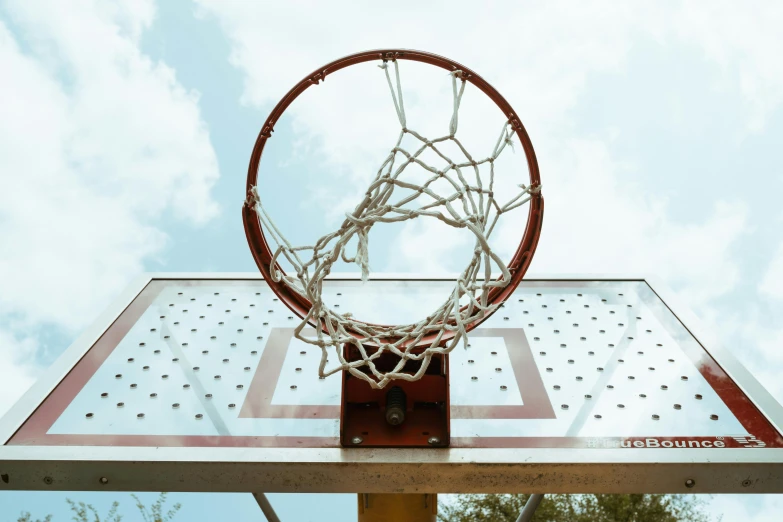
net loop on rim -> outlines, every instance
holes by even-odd
[[[276,283],[281,283],[313,304],[295,330],[295,338],[322,349],[318,376],[325,377],[345,370],[376,388],[382,388],[395,379],[414,381],[424,376],[433,355],[449,353],[461,341],[467,346],[467,325],[477,322],[500,306],[487,301],[491,289],[506,287],[513,280],[509,268],[489,246],[489,239],[501,215],[521,206],[540,194],[541,186],[518,185],[520,190],[504,203],[497,202],[495,191],[495,162],[502,152],[511,145],[514,134],[513,121],[505,122],[491,154],[483,159],[474,159],[457,137],[460,106],[467,82],[461,70],[451,71],[453,107],[448,135],[432,139],[426,138],[407,126],[399,64],[396,59],[387,59],[379,66],[384,72],[401,129],[396,143],[382,163],[362,200],[351,213],[347,213],[339,229],[320,238],[311,246],[293,246],[282,234],[262,204],[257,185],[251,189],[246,203],[256,214],[268,240],[275,246],[269,268],[270,277]],[[359,265],[365,282],[370,276],[369,233],[374,224],[404,222],[421,217],[435,218],[452,227],[469,230],[475,239],[473,254],[466,268],[460,273],[448,298],[433,312],[423,319],[411,324],[386,326],[370,324],[354,319],[350,312],[337,313],[325,304],[322,298],[324,281],[338,260]],[[400,359],[391,371],[380,371],[374,363],[385,352],[393,353]],[[409,165],[416,165],[431,176],[423,182],[402,177]],[[466,160],[455,162],[438,145],[453,142]],[[347,361],[342,348],[346,344],[354,345],[362,359]],[[440,168],[431,165],[421,157],[429,149],[444,163]],[[417,148],[412,153],[401,145],[406,135],[413,137]],[[295,275],[284,274],[278,262],[283,257],[294,269]],[[315,338],[302,335],[308,324],[317,325]],[[333,349],[339,363],[327,369],[327,358]],[[415,373],[404,370],[408,361],[421,361]],[[437,180],[450,191],[445,194],[438,194],[433,186]],[[356,252],[350,257],[346,248],[356,237]],[[395,189],[402,189],[403,195],[395,194]],[[390,73],[393,64],[394,79]]]

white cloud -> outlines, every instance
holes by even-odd
[[[0,379],[3,391],[0,395],[0,416],[15,403],[34,381],[38,371],[30,358],[36,347],[34,340],[30,338],[20,339],[10,332],[0,329]]]
[[[309,70],[338,56],[363,49],[400,44],[444,54],[474,67],[510,100],[531,132],[541,165],[547,206],[542,239],[533,268],[548,272],[643,272],[659,274],[685,293],[691,303],[701,305],[733,288],[738,277],[737,254],[731,250],[747,219],[745,206],[735,200],[713,202],[713,212],[684,223],[670,216],[665,191],[656,191],[654,179],[645,179],[644,165],[636,165],[614,153],[611,129],[598,129],[590,137],[575,128],[574,109],[579,107],[591,77],[603,73],[622,74],[631,48],[643,38],[665,46],[682,46],[684,29],[695,23],[688,6],[645,3],[628,6],[611,2],[498,4],[491,7],[418,7],[403,22],[384,18],[384,9],[347,10],[345,16],[334,17],[335,5],[310,6],[308,18],[302,18],[293,6],[279,5],[272,16],[268,7],[238,2],[199,0],[204,12],[216,16],[232,43],[232,62],[245,73],[246,87],[242,98],[248,103],[268,107]],[[355,174],[338,182],[344,185],[367,177],[367,171],[382,145],[366,137],[378,135],[374,119],[366,116],[378,104],[390,104],[383,83],[373,90],[341,81],[340,72],[318,87],[320,100],[308,99],[289,108],[297,130],[335,163]],[[404,226],[395,241],[412,247],[402,249],[393,267],[457,270],[461,267],[450,248],[455,241],[450,233],[418,237],[429,226]],[[422,117],[415,121],[435,121],[434,94],[406,85],[413,93],[406,105],[422,101]],[[520,241],[517,221],[507,219],[500,243],[511,247]],[[688,34],[686,42],[704,49],[713,49],[713,33]],[[461,119],[461,128],[492,127],[478,115]],[[349,118],[351,114],[365,116],[364,122]],[[448,90],[435,92],[448,101]],[[337,196],[319,198],[330,204]]]
[[[171,68],[144,55],[137,44],[143,30],[150,26],[155,11],[153,2],[15,2],[5,7],[16,33],[0,22],[0,61],[3,65],[3,79],[0,83],[0,224],[0,315],[13,314],[17,328],[5,333],[7,340],[48,324],[73,330],[83,327],[134,276],[143,270],[144,261],[160,253],[167,237],[158,222],[165,212],[197,225],[208,222],[219,210],[209,191],[218,178],[217,160],[199,110],[197,94],[181,87]],[[31,336],[9,343],[16,352],[36,349]],[[13,362],[7,348],[4,362]]]
[[[551,181],[545,185],[546,205],[543,232],[533,267],[537,272],[562,273],[630,273],[658,275],[680,290],[691,305],[702,305],[734,288],[738,278],[739,253],[734,251],[735,242],[743,231],[746,220],[745,204],[716,202],[710,215],[701,217],[692,223],[683,223],[669,214],[666,198],[648,189],[639,179],[631,167],[613,161],[610,148],[605,142],[589,139],[575,139],[559,145],[558,151],[544,151],[542,162]],[[517,234],[507,228],[503,230],[509,237]]]
[[[340,17],[333,16],[339,6],[314,4],[308,7],[309,16],[302,17],[297,6],[286,4],[275,5],[273,16],[267,5],[201,0],[203,14],[215,14],[232,44],[231,61],[245,73],[246,87],[242,99],[251,104],[267,108],[310,69],[356,50],[398,45],[441,53],[475,67],[507,96],[537,135],[558,134],[565,114],[573,107],[589,73],[614,69],[622,62],[633,27],[631,21],[645,16],[645,7],[630,9],[607,1],[590,8],[568,2],[527,4],[524,8],[512,3],[493,7],[463,6],[458,9],[447,3],[397,5],[399,12],[411,11],[404,21],[386,17],[387,10],[379,6],[363,10],[345,9]],[[295,131],[317,146],[310,150],[321,165],[325,155],[334,171],[345,170],[332,191],[324,195],[326,182],[311,190],[327,215],[332,215],[335,207],[354,207],[343,202],[350,193],[343,188],[375,171],[399,132],[383,75],[372,71],[376,64],[364,65],[369,83],[353,82],[352,68],[328,77],[323,84],[306,92],[289,110]],[[445,130],[451,101],[449,78],[440,71],[428,77],[421,74],[417,79],[431,80],[426,87],[410,81],[415,65],[405,61],[403,73],[409,122],[417,131],[439,122]],[[406,248],[402,255],[413,253],[409,265],[431,250],[425,267],[434,267],[453,257],[449,251],[451,234],[421,240],[432,243],[425,250]],[[489,135],[494,145],[503,118],[486,118],[486,112],[460,118],[462,132],[480,126],[483,132],[472,132],[471,136]],[[589,24],[583,22],[594,8],[605,14]],[[410,226],[403,228],[403,235],[432,227]],[[398,244],[414,245],[417,240],[407,234]],[[270,140],[270,147],[280,146],[279,140]],[[312,23],[317,20],[329,20],[328,24]],[[413,270],[423,269],[418,262]],[[475,91],[467,97],[477,98]]]
[[[783,300],[783,242],[778,247],[770,262],[758,288],[759,293],[775,300]]]
[[[709,59],[720,65],[722,73],[719,87],[723,89],[739,89],[746,105],[748,130],[761,131],[764,127],[769,114],[783,103],[783,70],[780,66],[779,50],[781,45],[780,28],[783,23],[783,6],[780,2],[759,0],[740,3],[722,0],[701,4],[690,2],[683,2],[674,20],[677,36],[687,42],[691,42],[700,47]]]
[[[705,507],[705,511],[716,516],[722,515],[722,521],[777,522],[780,518],[780,513],[783,508],[783,496],[779,495],[713,495]]]
[[[171,69],[144,56],[130,38],[123,37],[118,25],[125,24],[138,33],[138,23],[149,24],[148,10],[137,20],[134,9],[117,9],[106,13],[85,2],[77,7],[52,1],[48,7],[21,2],[9,6],[12,17],[34,47],[35,53],[23,52],[8,29],[0,25],[0,50],[6,73],[0,87],[0,166],[4,187],[0,196],[3,254],[0,264],[3,291],[0,309],[23,314],[34,320],[78,327],[94,316],[95,308],[117,292],[128,278],[142,270],[143,260],[160,251],[166,236],[153,222],[170,208],[181,218],[201,224],[215,215],[218,209],[209,192],[218,175],[216,159],[194,95],[179,86]]]

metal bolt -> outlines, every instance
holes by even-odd
[[[101,477],[100,479],[100,483],[106,485],[109,481],[107,477]]]
[[[53,483],[53,478],[48,476],[45,476],[43,480],[45,484],[50,485]]]
[[[744,487],[749,487],[751,484],[752,483],[751,480],[747,479],[745,480],[743,480],[741,484]]]
[[[687,479],[685,482],[685,486],[688,488],[693,488],[695,485],[695,480],[691,479]]]
[[[428,438],[428,443],[431,445],[435,445],[440,444],[440,439],[437,437],[433,437],[435,436]]]
[[[356,436],[351,439],[352,444],[357,445],[361,444],[363,441],[362,437]]]

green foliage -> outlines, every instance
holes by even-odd
[[[177,503],[170,509],[164,513],[163,511],[166,498],[166,493],[161,493],[157,501],[148,509],[135,494],[132,496],[136,502],[136,506],[142,515],[144,522],[169,522],[181,508],[181,504]]]
[[[52,518],[52,515],[47,515],[44,520],[38,519],[33,520],[30,512],[23,512],[16,521],[19,522],[51,522]]]
[[[73,513],[72,520],[76,522],[121,522],[122,516],[117,514],[120,502],[114,501],[109,511],[105,517],[101,518],[97,511],[92,505],[67,499],[67,501]],[[166,493],[161,493],[157,501],[147,508],[136,495],[131,495],[136,502],[136,506],[142,516],[144,522],[169,522],[181,508],[179,502],[164,512],[166,500]],[[51,514],[46,516],[44,520],[38,519],[33,520],[30,512],[23,512],[16,522],[51,522],[53,517]]]
[[[122,516],[116,514],[119,506],[119,502],[113,502],[109,512],[102,520],[96,509],[91,505],[81,502],[77,503],[70,499],[65,499],[72,509],[70,510],[74,513],[72,520],[76,522],[121,522]]]
[[[709,522],[710,518],[701,510],[705,500],[696,497],[681,495],[659,495],[647,494],[625,495],[597,494],[576,495],[554,494],[545,496],[534,515],[532,522],[676,522],[680,521],[697,522]],[[438,518],[441,522],[515,522],[528,499],[529,495],[484,495],[472,494],[458,496],[454,503],[440,503]]]

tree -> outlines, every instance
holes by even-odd
[[[17,520],[17,522],[51,522],[52,519],[52,515],[47,515],[44,520],[38,519],[32,520],[30,512],[23,512]]]
[[[65,499],[74,514],[72,520],[76,522],[121,522],[123,516],[116,513],[119,507],[119,502],[113,502],[109,511],[105,517],[101,518],[97,511],[92,505],[81,502],[75,502],[70,499]],[[142,516],[144,522],[169,522],[180,509],[181,505],[177,503],[164,513],[164,507],[166,500],[166,493],[161,493],[158,499],[148,509],[135,494],[132,496],[136,502],[136,506]],[[32,520],[32,515],[28,512],[23,512],[17,520],[17,522],[52,522],[53,515],[47,515],[43,520],[39,519]]]
[[[66,502],[70,505],[72,513],[74,513],[73,520],[77,522],[121,522],[122,516],[117,514],[117,510],[120,502],[114,501],[107,515],[102,520],[100,517],[96,509],[91,505],[81,502],[77,503],[70,499],[66,499]]]
[[[181,507],[179,503],[176,504],[164,514],[163,511],[166,498],[166,493],[161,493],[156,502],[148,509],[134,493],[132,496],[136,502],[136,506],[142,515],[144,522],[167,522],[171,520]]]
[[[643,494],[629,495],[593,494],[578,495],[552,494],[544,497],[533,518],[532,522],[676,522],[680,521],[697,522],[710,522],[710,517],[702,511],[703,500],[692,496]],[[442,522],[515,522],[530,495],[523,494],[485,495],[471,494],[458,496],[454,502],[440,504],[438,518]]]

